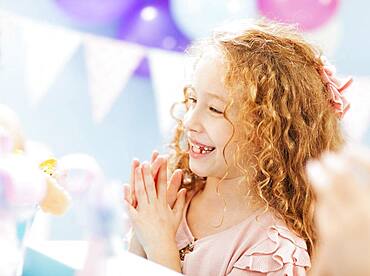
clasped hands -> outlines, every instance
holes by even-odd
[[[167,157],[159,155],[155,150],[152,155],[150,163],[146,162],[141,163],[137,160],[132,161],[131,173],[129,185],[124,185],[124,201],[131,221],[134,234],[134,239],[140,244],[147,255],[152,254],[157,254],[158,250],[167,246],[174,248],[176,244],[175,239],[177,229],[181,221],[185,204],[186,189],[183,188],[179,190],[182,178],[182,171],[179,169],[175,170],[168,181],[167,178]]]

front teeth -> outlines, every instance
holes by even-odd
[[[200,150],[202,148],[205,150],[210,151],[213,149],[209,147],[201,147],[197,145],[192,144],[194,145],[192,146]]]
[[[198,148],[196,149],[200,149],[200,146],[193,144],[192,145],[192,146]]]
[[[208,146],[203,147],[193,144],[191,144],[193,152],[202,154],[206,154],[211,152],[211,151],[215,149],[214,147],[206,147]]]

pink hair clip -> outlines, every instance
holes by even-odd
[[[344,91],[352,84],[353,78],[351,77],[344,81],[339,80],[335,75],[336,71],[335,67],[327,61],[327,59],[322,55],[321,59],[324,64],[322,68],[320,73],[323,80],[328,90],[331,94],[330,102],[333,107],[341,120],[350,107],[350,103],[348,101],[343,95]]]

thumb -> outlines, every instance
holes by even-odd
[[[177,221],[180,222],[182,218],[183,212],[185,206],[186,200],[186,194],[187,190],[184,188],[182,188],[177,194],[177,198],[173,208],[173,211]]]
[[[134,221],[137,214],[137,210],[125,199],[124,201],[124,205],[127,212],[131,220]]]

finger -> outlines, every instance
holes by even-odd
[[[136,217],[138,212],[137,211],[130,203],[129,201],[125,200],[124,199],[124,204],[126,209],[128,212],[128,214],[131,220],[134,221]]]
[[[181,185],[182,181],[182,176],[183,174],[181,169],[176,169],[172,175],[171,174],[170,180],[168,184],[167,191],[167,202],[171,208],[172,208],[175,202],[177,194]]]
[[[151,165],[151,172],[154,179],[154,182],[157,183],[157,181],[159,169],[164,159],[163,158],[160,154],[159,157],[158,155],[156,159]]]
[[[173,211],[176,218],[177,222],[180,222],[182,218],[185,205],[186,193],[186,189],[184,188],[178,192],[176,201],[173,208]]]
[[[147,205],[148,204],[148,200],[147,193],[146,191],[142,173],[142,165],[141,165],[135,169],[135,194],[138,201],[138,207],[140,208]]]
[[[328,176],[325,171],[319,160],[311,160],[307,162],[306,167],[306,172],[308,179],[314,188],[317,194],[320,196],[325,193],[328,188],[329,190],[328,186],[330,185]]]
[[[328,175],[331,183],[330,188],[330,193],[343,203],[352,201],[354,203],[361,194],[359,186],[354,183],[353,171],[351,170],[351,166],[341,155],[337,154],[329,153],[325,153],[321,159],[321,163]]]
[[[157,178],[156,180],[156,184],[158,200],[164,204],[167,204],[166,192],[167,190],[167,183],[164,183],[160,181],[158,181],[159,173],[159,171],[162,165],[166,166],[165,165],[166,160],[162,157],[164,156],[159,156],[158,159],[156,161],[158,160],[159,165],[158,170]]]
[[[135,159],[133,159],[131,166],[131,170],[129,182],[130,188],[130,193],[131,199],[130,201],[133,207],[134,205],[135,209],[137,205],[137,199],[135,195],[135,187],[134,182],[135,174],[135,170],[140,164],[139,160]]]
[[[316,173],[315,177],[311,175],[311,183],[315,186],[315,190],[318,197],[318,201],[324,206],[337,214],[337,216],[342,215],[344,210],[347,208],[351,208],[359,199],[363,197],[359,185],[355,183],[355,177],[353,177],[353,173],[350,168],[350,166],[340,154],[327,153],[322,156],[322,158],[318,161],[311,162],[311,170],[312,168],[312,164],[317,173]],[[307,171],[309,176],[311,171]]]
[[[346,180],[346,176],[340,176],[339,180],[336,170],[338,169],[342,172],[342,169],[338,168],[334,170],[330,168],[331,165],[324,166],[324,163],[330,161],[310,161],[307,165],[307,174],[311,183],[315,189],[317,197],[316,212],[316,219],[319,230],[322,234],[320,235],[325,236],[328,232],[330,235],[330,230],[336,227],[343,217],[347,216],[348,211],[353,209],[357,201],[361,199],[361,195],[359,195],[356,186],[351,180]],[[337,214],[333,217],[331,214]]]
[[[321,161],[317,160],[311,160],[307,162],[306,169],[307,176],[309,181],[312,185],[317,196],[318,204],[320,203],[326,206],[326,208],[332,208],[330,209],[336,208],[337,203],[338,199],[332,195],[333,184],[333,180],[329,177],[330,172],[323,166]]]
[[[351,164],[351,167],[354,172],[358,177],[362,178],[362,182],[365,183],[367,182],[367,187],[370,187],[370,149],[364,147],[360,147],[350,146],[352,147],[348,147],[343,150],[343,155],[346,160]]]
[[[333,234],[333,228],[337,227],[337,223],[338,219],[337,218],[333,218],[333,215],[334,211],[338,211],[339,210],[334,210],[324,201],[318,201],[315,208],[315,221],[316,223],[319,236],[320,239],[325,240],[328,238],[328,235]],[[339,212],[340,214],[340,209]]]
[[[151,164],[155,161],[159,154],[160,153],[156,150],[153,150],[151,158]]]
[[[129,184],[125,183],[124,185],[123,183],[123,190],[124,200],[125,200],[131,204],[132,206],[131,195],[130,188]]]
[[[157,201],[157,197],[155,185],[153,178],[151,174],[150,167],[148,163],[146,162],[144,162],[142,166],[142,170],[144,183],[146,191],[147,191],[148,202],[151,204],[155,203]]]
[[[167,160],[165,159],[164,158],[159,169],[158,176],[157,184],[158,188],[158,197],[162,203],[166,204],[167,194]]]

